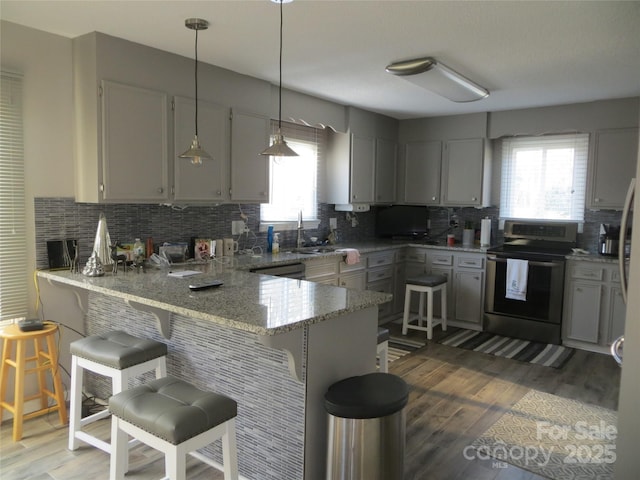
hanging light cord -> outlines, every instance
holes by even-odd
[[[282,105],[282,69],[283,35],[283,0],[279,0],[280,8],[280,28],[279,35],[280,39],[279,54],[279,113],[278,126],[279,130],[281,129]]]
[[[198,137],[198,28],[195,28],[195,136]]]

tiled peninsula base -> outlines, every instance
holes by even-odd
[[[323,404],[324,391],[332,383],[346,377],[375,371],[377,320],[377,307],[356,311],[279,335],[265,336],[232,328],[209,321],[190,318],[173,313],[171,317],[170,339],[165,338],[160,332],[156,318],[151,314],[134,309],[121,299],[89,291],[86,300],[85,330],[87,334],[97,334],[120,328],[133,335],[165,342],[169,348],[167,363],[168,374],[186,380],[200,388],[227,395],[238,401],[237,434],[239,471],[242,478],[254,480],[312,480],[325,478],[327,419]],[[110,395],[111,385],[103,377],[87,374],[88,391],[104,399]],[[221,445],[214,444],[206,453],[222,464]],[[52,320],[64,318],[64,312],[49,312]],[[283,347],[295,351],[296,362],[290,360],[290,354]],[[45,285],[45,289],[58,289],[66,286]]]

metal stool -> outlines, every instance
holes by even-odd
[[[60,422],[65,425],[68,421],[63,389],[58,366],[58,353],[54,338],[55,333],[59,330],[55,323],[47,322],[42,330],[28,331],[21,331],[16,323],[9,325],[0,331],[0,336],[3,340],[2,364],[0,370],[0,422],[2,418],[3,409],[9,410],[13,415],[13,442],[18,441],[22,438],[23,430],[23,420],[46,414],[54,410],[58,411]],[[25,375],[31,373],[37,373],[39,390],[36,394],[28,397],[24,397]],[[6,402],[5,398],[9,367],[13,367],[15,371],[14,398],[13,404]],[[24,402],[39,398],[41,409],[24,415]],[[53,393],[46,388],[45,373],[48,369],[53,377]],[[26,345],[29,340],[33,340],[34,350],[34,356],[26,357]],[[57,401],[54,406],[48,407],[48,397]],[[14,344],[16,348],[15,360],[11,359]],[[25,367],[30,362],[35,362],[36,366],[32,368]],[[45,350],[42,341],[46,339],[46,350]]]
[[[384,373],[388,373],[388,359],[389,341],[390,335],[388,329],[379,326],[377,337],[377,354],[379,361],[379,371]]]
[[[443,275],[424,275],[406,280],[406,287],[402,334],[406,336],[408,329],[412,329],[426,331],[428,340],[432,339],[434,325],[442,324],[442,330],[446,332],[447,326],[447,277]],[[412,292],[419,292],[420,296],[420,300],[417,319],[417,325],[412,325],[409,319],[411,295]],[[441,295],[441,318],[433,319],[433,293],[439,291]],[[427,295],[426,310],[427,308],[426,320],[427,326],[423,327],[425,300],[425,292]]]
[[[164,343],[132,336],[122,331],[114,331],[101,335],[94,335],[72,342],[69,347],[72,355],[70,420],[68,449],[73,450],[77,449],[81,440],[111,454],[111,445],[104,441],[83,431],[82,427],[109,416],[109,411],[106,409],[81,419],[82,404],[83,374],[85,369],[112,379],[112,394],[117,394],[128,388],[129,379],[155,369],[156,378],[166,377],[166,361],[167,347]]]
[[[127,434],[164,453],[165,459],[166,476],[171,480],[184,480],[186,476],[186,455],[190,454],[209,465],[219,470],[219,465],[212,460],[195,451],[204,447],[218,439],[222,440],[224,479],[229,480],[238,480],[237,453],[235,431],[235,418],[237,414],[237,402],[226,396],[200,390],[188,383],[172,377],[165,377],[117,394],[109,399],[109,409],[112,414],[112,428],[111,435],[113,443],[110,466],[110,480],[123,480],[128,464]]]

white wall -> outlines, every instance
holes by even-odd
[[[27,240],[28,275],[29,295],[29,316],[35,316],[35,291],[33,277],[35,266],[35,238],[34,197],[74,197],[73,149],[72,52],[70,39],[2,21],[0,27],[0,57],[2,69],[23,74],[25,176]]]

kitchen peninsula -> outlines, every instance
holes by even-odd
[[[86,334],[96,334],[120,328],[134,335],[164,341],[169,346],[168,373],[234,398],[238,403],[238,437],[239,467],[242,477],[280,480],[319,479],[324,477],[326,449],[326,416],[323,405],[323,395],[329,385],[340,379],[374,371],[376,366],[377,306],[390,300],[392,295],[370,291],[359,291],[304,281],[249,273],[225,265],[188,266],[203,273],[183,278],[170,277],[165,270],[89,277],[64,271],[38,271],[40,289],[44,298],[72,291],[77,299],[77,304],[46,308],[46,318],[63,323],[72,309],[83,311]],[[214,279],[222,280],[222,287],[192,292],[188,284]],[[89,384],[97,395],[107,395],[110,387],[99,378],[91,378]],[[221,452],[216,444],[211,453],[220,462]]]

